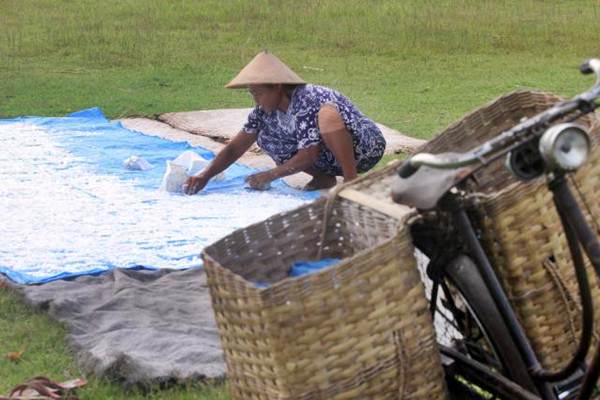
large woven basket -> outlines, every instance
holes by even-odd
[[[581,316],[578,291],[568,248],[550,193],[542,179],[526,183],[517,180],[503,165],[504,160],[498,160],[477,173],[478,189],[483,195],[480,207],[473,215],[480,226],[485,249],[535,350],[544,366],[556,370],[569,361],[578,343],[581,325]],[[519,91],[501,97],[469,114],[442,132],[419,150],[424,152],[467,151],[518,123],[524,117],[528,117],[547,109],[561,99],[557,96],[543,92]],[[595,144],[590,159],[585,166],[573,176],[585,201],[579,200],[590,222],[598,229],[600,213],[600,151]],[[384,176],[361,181],[351,189],[360,193],[350,195],[360,200],[360,195],[368,193],[380,203],[380,209],[391,215],[402,211],[391,204],[389,185],[398,167],[393,165],[378,173]],[[594,272],[588,264],[588,275],[592,284],[596,319],[595,341],[599,338],[600,304],[600,287]],[[579,121],[591,128],[592,141],[597,142],[600,135],[600,125],[596,116],[591,115]]]
[[[234,399],[443,399],[445,391],[443,374],[427,303],[415,264],[412,244],[400,221],[350,201],[339,198],[329,204],[323,199],[290,212],[276,215],[265,221],[237,231],[205,249],[203,256],[215,314],[228,369],[230,390]],[[340,263],[315,273],[294,278],[288,277],[288,271],[293,261],[315,259],[318,255],[326,207],[329,211],[321,256],[343,258]],[[268,287],[262,287],[255,282],[268,282]]]

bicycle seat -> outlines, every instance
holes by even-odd
[[[434,208],[442,196],[455,185],[469,172],[469,168],[445,169],[436,169],[425,166],[421,166],[414,174],[407,178],[396,177],[391,184],[391,194],[394,202],[423,210],[428,210]]]

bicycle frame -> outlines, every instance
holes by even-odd
[[[578,371],[586,370],[577,399],[588,400],[600,375],[600,343],[597,348],[592,363],[586,369],[585,358],[590,348],[593,320],[593,308],[589,285],[581,252],[582,247],[595,270],[596,274],[600,279],[600,242],[589,226],[574,197],[561,170],[547,171],[547,187],[552,192],[555,206],[563,227],[573,262],[580,293],[583,313],[580,343],[576,353],[567,365],[559,371],[546,371],[540,363],[477,236],[468,214],[468,196],[459,187],[471,176],[475,170],[471,171],[453,186],[460,190],[448,190],[438,202],[435,210],[447,213],[462,242],[463,250],[472,257],[479,273],[501,316],[527,369],[527,378],[521,377],[522,386],[515,388],[505,382],[504,386],[513,396],[525,399],[558,399],[552,384],[573,377],[578,378]],[[524,121],[468,153],[441,155],[417,154],[403,164],[399,171],[399,177],[406,178],[413,174],[423,165],[435,168],[451,169],[477,162],[481,167],[524,144],[538,139],[551,123],[567,118],[572,121],[594,110],[596,106],[594,100],[600,96],[600,60],[590,60],[580,68],[585,73],[595,72],[598,78],[595,87],[569,101],[560,103],[548,110]],[[474,361],[462,358],[459,362],[483,373],[489,373]],[[437,303],[438,286],[434,280],[431,302],[432,313]],[[445,354],[458,360],[460,356],[447,349],[442,349]],[[446,243],[442,247],[453,248]],[[445,275],[443,270],[435,273]],[[418,248],[419,237],[415,239]]]
[[[495,303],[498,307],[505,324],[509,331],[528,370],[541,369],[541,366],[510,303],[492,266],[478,238],[467,213],[467,206],[464,200],[459,194],[449,193],[439,202],[438,210],[449,214],[451,222],[456,229],[456,233],[464,243],[464,251],[471,255],[484,282]],[[545,399],[556,399],[551,387],[545,382],[535,381],[531,376],[527,379],[520,379],[527,382],[521,390],[521,396],[533,396],[532,392],[537,392]],[[430,301],[433,309],[437,303],[437,285],[434,285]],[[436,244],[444,248],[453,247],[450,243],[445,242]],[[416,246],[420,247],[420,240],[418,233],[414,239]],[[463,363],[468,363],[468,360],[462,360]],[[454,253],[449,255],[454,258]],[[445,263],[441,262],[443,268]],[[442,275],[446,272],[441,271]]]

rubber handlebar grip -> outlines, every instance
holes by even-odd
[[[590,64],[590,60],[587,60],[581,64],[579,69],[582,74],[590,74],[594,72]]]

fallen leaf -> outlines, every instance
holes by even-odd
[[[21,360],[22,356],[25,351],[25,349],[20,350],[22,351],[11,352],[7,353],[6,356],[7,359],[13,362],[17,362]]]

